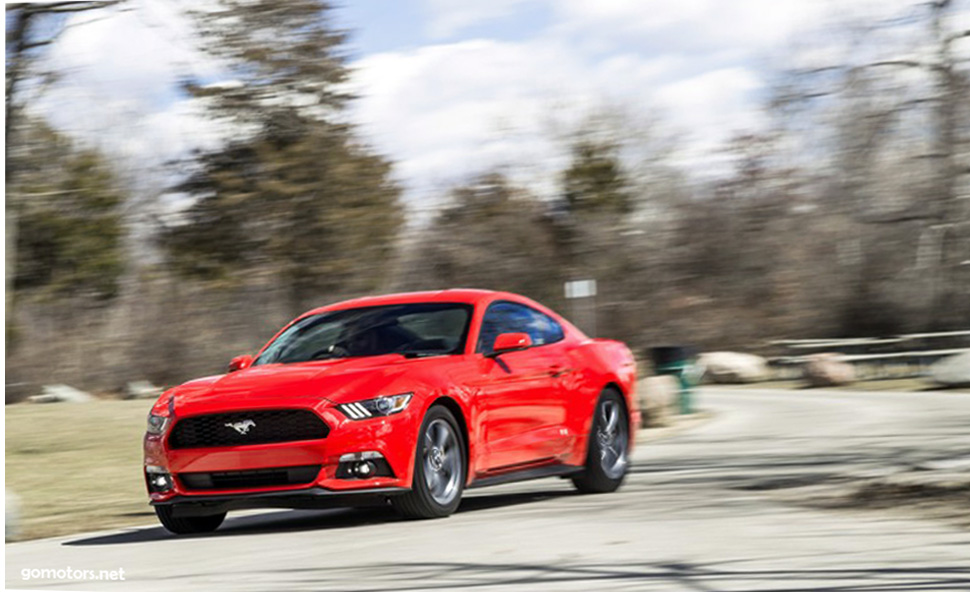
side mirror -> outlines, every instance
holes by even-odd
[[[492,350],[491,356],[493,357],[505,353],[522,350],[530,348],[533,344],[530,336],[525,333],[503,333],[496,337]]]
[[[231,373],[235,371],[242,370],[251,366],[253,359],[251,355],[243,355],[233,358],[229,363],[227,371]]]

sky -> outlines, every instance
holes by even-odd
[[[511,171],[540,193],[555,191],[548,174],[564,164],[563,134],[591,114],[608,109],[621,110],[633,120],[659,121],[678,139],[675,159],[700,175],[711,166],[725,142],[737,133],[761,130],[767,123],[762,108],[775,73],[792,60],[800,39],[815,38],[817,52],[826,50],[825,32],[834,20],[865,14],[888,19],[914,3],[906,0],[489,0],[344,0],[335,10],[336,24],[349,30],[353,89],[359,96],[350,115],[375,149],[395,160],[397,176],[412,207],[437,205],[449,186],[495,168]],[[194,101],[178,91],[178,79],[185,75],[208,79],[219,76],[217,67],[198,51],[184,12],[189,0],[130,0],[126,7],[106,15],[78,15],[50,53],[52,65],[66,73],[37,105],[55,126],[119,156],[135,170],[165,178],[162,165],[196,147],[212,146],[218,135]]]

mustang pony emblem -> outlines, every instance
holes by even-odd
[[[225,423],[224,425],[231,428],[235,430],[242,435],[246,435],[249,431],[252,428],[256,426],[255,421],[248,419],[242,421],[231,423]]]

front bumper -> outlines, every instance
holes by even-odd
[[[149,503],[153,506],[172,506],[176,516],[208,515],[233,510],[264,508],[309,509],[321,509],[337,507],[379,505],[383,504],[387,498],[409,492],[408,488],[389,487],[347,491],[333,491],[318,487],[311,487],[306,489],[298,490],[263,492],[255,492],[227,495],[175,495],[162,500],[154,500]]]
[[[308,502],[315,508],[339,494],[365,493],[380,496],[408,490],[411,484],[417,425],[411,410],[387,417],[379,417],[356,421],[349,419],[326,401],[320,401],[311,406],[300,406],[314,412],[330,427],[329,434],[323,439],[211,448],[172,449],[168,446],[167,439],[172,430],[163,435],[146,435],[144,441],[145,465],[168,472],[172,478],[172,489],[161,492],[149,489],[151,504],[228,504],[234,507],[248,507],[242,500],[250,499],[260,507],[285,503],[284,507],[297,507]],[[179,474],[249,471],[319,464],[320,470],[312,481],[298,485],[286,485],[263,487],[204,489],[188,487]],[[393,475],[368,478],[347,478],[345,472],[338,476],[341,455],[377,451],[387,462]],[[282,408],[278,405],[261,409]],[[206,410],[211,413],[223,410]]]

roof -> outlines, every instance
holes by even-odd
[[[476,304],[483,300],[491,299],[497,295],[506,295],[506,293],[479,289],[450,289],[446,290],[409,292],[363,297],[335,303],[308,311],[307,315],[330,310],[335,310],[368,306],[436,302],[447,302]]]

